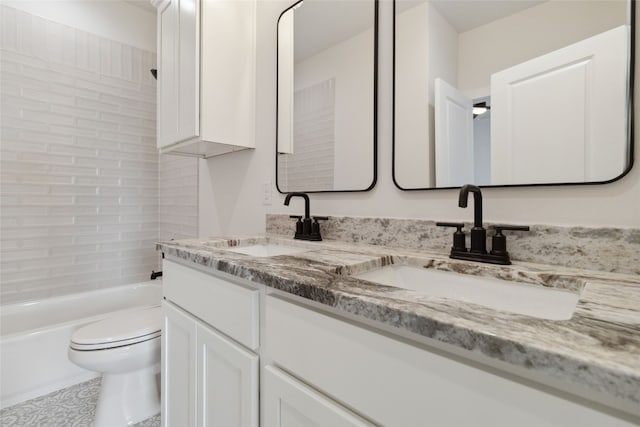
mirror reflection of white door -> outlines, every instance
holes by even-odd
[[[440,78],[436,78],[434,87],[435,95],[435,145],[436,187],[455,187],[474,182],[474,151],[473,128],[473,102],[454,87]]]
[[[626,107],[628,30],[626,26],[621,26],[542,56],[493,74],[491,81],[491,164],[493,184],[558,183],[608,180],[617,176],[626,166],[627,122]]]

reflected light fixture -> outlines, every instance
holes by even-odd
[[[479,103],[477,103],[473,105],[473,117],[474,119],[478,116],[486,113],[491,107],[487,105],[485,101]]]

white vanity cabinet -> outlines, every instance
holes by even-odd
[[[264,352],[272,363],[296,378],[297,383],[306,382],[306,390],[291,385],[288,392],[297,399],[305,399],[309,389],[320,390],[342,406],[349,408],[375,424],[394,426],[553,426],[630,426],[634,423],[605,412],[588,402],[551,389],[444,351],[355,323],[296,302],[276,296],[267,296],[265,300],[265,317]],[[270,422],[278,419],[274,414],[267,417],[267,426],[291,425],[296,423]],[[311,413],[311,405],[299,404],[297,412],[303,414]],[[267,396],[266,413],[274,412],[273,396]],[[284,386],[272,387],[280,394]],[[285,396],[288,401],[297,402],[293,397]],[[288,412],[296,405],[287,404]],[[301,421],[298,425],[314,425]]]
[[[419,426],[633,426],[637,420],[595,403],[597,396],[587,395],[590,400],[541,384],[537,378],[524,379],[525,372],[480,357],[468,351],[449,347],[436,341],[381,327],[374,322],[364,321],[310,301],[223,273],[204,271],[165,258],[163,266],[163,286],[162,419],[165,427],[186,426],[253,426],[274,427],[387,425],[408,427]]]
[[[186,313],[180,310],[171,304],[164,301],[162,305],[162,361],[161,374],[162,422],[165,427],[177,425],[195,426],[197,385],[196,323],[194,319]]]
[[[243,149],[255,147],[254,138],[255,106],[255,25],[256,5],[255,0],[151,0],[157,9],[158,35],[158,68],[157,145],[161,152],[202,157],[209,157]]]
[[[350,427],[361,427],[373,425],[349,411],[321,393],[316,391],[277,368],[269,365],[263,369],[262,381],[264,382],[263,423],[269,427],[291,427],[314,426]]]
[[[162,422],[165,427],[185,426],[258,426],[259,420],[258,412],[259,356],[244,345],[257,346],[258,290],[235,283],[165,260],[163,267],[163,293],[165,297],[163,304],[162,367]]]

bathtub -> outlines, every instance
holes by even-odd
[[[0,306],[0,409],[84,381],[97,377],[98,373],[88,371],[76,366],[67,359],[67,351],[70,337],[75,330],[84,325],[101,319],[116,312],[127,311],[144,306],[159,305],[162,297],[161,280],[153,281],[74,294],[36,301]]]

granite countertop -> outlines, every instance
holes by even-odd
[[[158,243],[157,248],[169,256],[246,279],[332,307],[338,310],[427,337],[513,365],[534,374],[542,374],[561,382],[595,391],[624,402],[636,415],[640,415],[640,276],[523,263],[507,266],[498,266],[450,259],[445,255],[331,241],[315,242],[296,241],[288,237],[266,236],[247,238],[214,238],[207,240],[183,240]],[[492,309],[479,305],[438,297],[427,296],[418,292],[377,284],[350,276],[390,264],[408,265],[523,282],[537,286],[554,287],[581,294],[575,311],[570,320],[548,320]],[[256,257],[228,251],[235,246],[246,246],[261,243],[271,243],[308,249],[304,252],[268,257]]]

